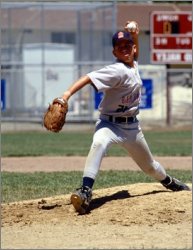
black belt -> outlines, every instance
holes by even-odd
[[[137,118],[135,117],[122,117],[108,116],[110,122],[121,123],[130,123],[138,121],[137,120]]]

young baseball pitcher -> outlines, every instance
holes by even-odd
[[[143,134],[141,127],[137,118],[139,111],[139,106],[141,95],[142,82],[139,74],[137,61],[139,53],[139,46],[138,41],[139,29],[138,24],[134,21],[127,21],[124,30],[117,31],[112,37],[112,52],[116,59],[112,64],[95,71],[91,72],[77,80],[68,90],[64,92],[62,98],[67,102],[70,97],[79,90],[88,84],[92,84],[95,89],[99,92],[103,92],[103,98],[99,106],[100,116],[96,123],[96,127],[89,153],[87,157],[83,174],[82,186],[71,195],[71,202],[77,212],[83,214],[87,212],[92,198],[92,189],[102,161],[107,149],[113,144],[118,144],[127,150],[129,154],[141,169],[148,175],[152,177],[168,189],[173,191],[190,190],[188,186],[176,179],[168,175],[161,164],[154,159]]]

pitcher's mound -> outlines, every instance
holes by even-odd
[[[70,202],[70,194],[34,200],[2,204],[2,230],[1,245],[3,249],[6,248],[13,249],[17,248],[24,249],[36,249],[40,248],[47,249],[121,249],[180,249],[191,248],[192,202],[192,192],[186,191],[176,192],[168,191],[158,183],[137,183],[139,184],[128,185],[98,190],[94,190],[90,213],[81,216],[76,214]]]

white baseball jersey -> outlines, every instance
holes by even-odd
[[[154,160],[138,121],[121,123],[107,120],[109,119],[104,119],[105,115],[120,116],[136,116],[139,111],[139,107],[141,92],[142,81],[141,81],[138,70],[138,65],[136,61],[134,63],[134,67],[130,67],[118,61],[117,62],[96,71],[87,74],[99,92],[103,91],[104,95],[99,107],[101,114],[100,118],[96,121],[96,126],[92,144],[86,161],[84,170],[83,177],[89,177],[95,179],[98,173],[102,159],[105,155],[109,147],[113,144],[118,144],[125,148],[136,163],[145,173],[160,181],[166,179],[166,173],[162,165],[158,162]]]
[[[136,116],[139,112],[139,106],[141,94],[141,90],[142,82],[139,73],[138,68],[138,64],[135,60],[134,67],[130,67],[121,62],[118,61],[113,64],[107,66],[101,69],[92,72],[87,74],[99,92],[103,92],[104,94],[103,98],[99,106],[99,110],[102,114],[106,115],[123,116]]]

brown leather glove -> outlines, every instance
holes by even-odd
[[[52,131],[53,132],[59,132],[62,128],[65,123],[66,119],[66,115],[68,111],[68,105],[67,101],[62,98],[55,98],[52,103],[53,104],[50,104],[47,110],[44,115],[43,122],[44,127],[48,130]]]

